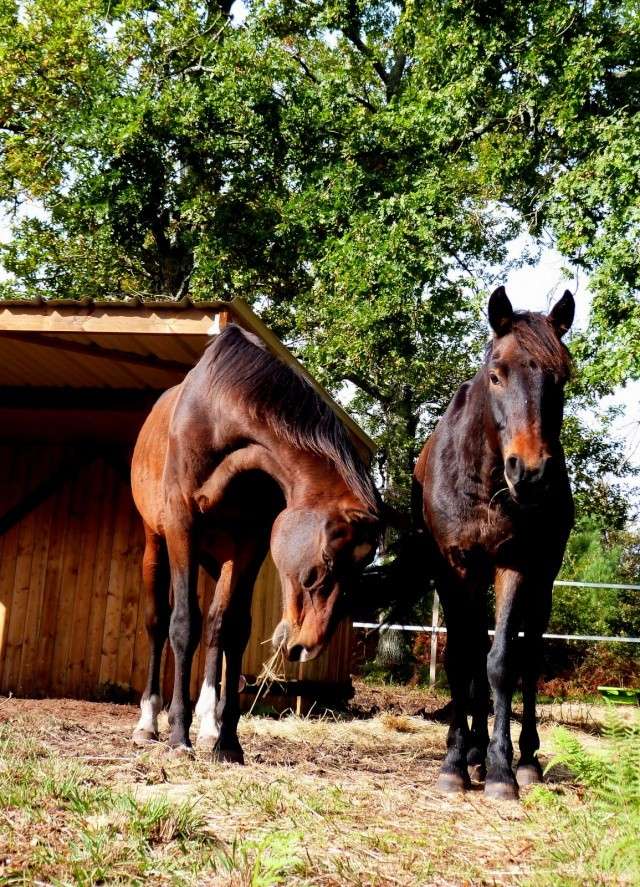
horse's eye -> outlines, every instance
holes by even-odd
[[[497,386],[501,384],[501,381],[499,377],[494,373],[490,373],[490,380],[492,384]]]

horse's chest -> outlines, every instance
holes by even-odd
[[[441,549],[447,563],[462,579],[474,574],[483,574],[491,569],[514,545],[517,539],[517,529],[508,517],[499,513],[489,514],[479,511],[473,517],[457,527],[455,532],[448,532]]]

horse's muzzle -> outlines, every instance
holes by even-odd
[[[504,475],[508,485],[510,493],[515,502],[522,505],[534,505],[541,501],[549,486],[548,481],[550,474],[551,457],[546,457],[537,465],[528,468],[519,456],[511,455],[505,461],[505,468]]]
[[[317,644],[310,648],[299,642],[296,636],[300,632],[293,632],[289,623],[283,620],[279,623],[274,632],[272,638],[272,645],[274,650],[282,650],[285,654],[288,660],[294,662],[300,661],[301,662],[308,661],[317,657],[324,647],[322,643]]]
[[[275,651],[285,647],[290,634],[290,624],[283,620],[276,627],[272,636],[272,646]]]

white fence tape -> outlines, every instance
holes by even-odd
[[[596,588],[611,588],[621,590],[633,590],[640,591],[640,585],[620,584],[583,582],[563,580],[556,580],[553,585],[564,586]]]
[[[424,625],[409,625],[378,623],[353,622],[353,628],[376,629],[382,628],[415,632],[438,633],[446,634],[447,630],[446,627],[436,627]],[[630,643],[640,643],[640,638],[635,638],[615,636],[577,635],[573,635],[553,634],[545,633],[542,638],[556,640],[565,640],[597,642]],[[495,630],[489,630],[488,635],[495,635]],[[524,637],[524,632],[519,632],[518,637]]]
[[[574,635],[545,633],[542,638],[553,640],[618,643],[627,643],[636,644],[640,643],[640,638],[632,637],[591,635]],[[433,633],[433,634],[446,633],[447,629],[443,627],[436,627],[436,625],[408,625],[377,623],[353,622],[353,628],[379,629],[383,627],[396,630]],[[640,591],[640,585],[603,583],[584,582],[564,580],[556,580],[553,585],[562,586],[593,588],[607,588],[621,590],[631,590]],[[434,624],[438,618],[438,612],[435,602],[437,595],[434,601]],[[489,630],[488,635],[495,635],[495,630]],[[524,632],[519,632],[519,637],[524,637]]]

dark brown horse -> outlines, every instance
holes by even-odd
[[[548,623],[553,583],[559,569],[573,519],[572,500],[560,438],[565,383],[570,373],[570,357],[561,339],[573,322],[575,300],[567,290],[548,315],[514,311],[502,286],[489,299],[489,319],[495,335],[488,346],[483,367],[471,381],[462,384],[422,451],[415,469],[414,505],[424,526],[447,625],[446,667],[452,696],[452,719],[447,742],[447,752],[437,785],[443,790],[458,791],[470,786],[470,775],[482,781],[486,774],[485,794],[502,798],[517,797],[518,785],[541,781],[535,707],[543,631]],[[523,714],[517,782],[512,773],[513,750],[510,735],[511,700],[518,669],[522,673]],[[494,583],[496,599],[496,636],[487,657],[487,590]],[[491,743],[487,731],[489,683],[494,696],[495,720]],[[519,628],[524,629],[523,643],[517,644]],[[473,718],[470,731],[466,715],[470,709]]]
[[[243,761],[237,734],[239,713],[238,686],[243,652],[249,636],[251,595],[256,575],[270,547],[283,588],[283,618],[274,634],[273,644],[284,648],[290,660],[312,659],[323,649],[343,611],[344,599],[356,574],[374,556],[378,534],[378,499],[375,487],[344,426],[307,381],[268,352],[259,339],[231,324],[213,342],[181,384],[161,396],[140,432],[132,461],[132,493],[145,525],[146,543],[143,566],[147,629],[151,645],[148,679],[141,703],[142,715],[133,736],[137,744],[158,739],[157,716],[160,709],[160,658],[168,635],[175,658],[175,680],[170,712],[170,746],[190,749],[189,729],[192,717],[189,691],[192,657],[200,639],[201,620],[196,591],[199,564],[217,580],[206,628],[207,651],[204,682],[196,710],[200,718],[198,742],[213,749],[220,760]],[[227,662],[223,688],[218,692],[223,651]]]

